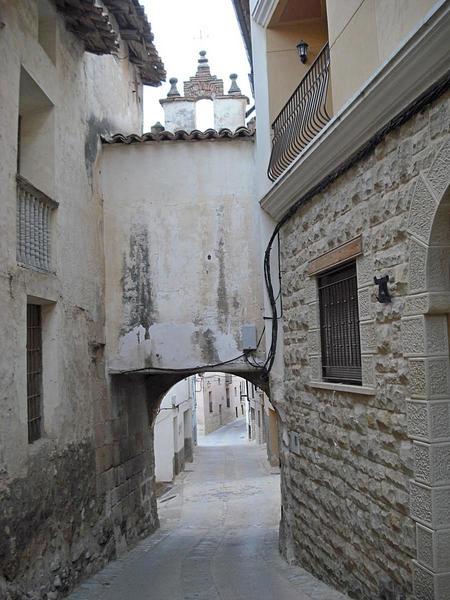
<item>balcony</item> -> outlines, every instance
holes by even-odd
[[[24,265],[32,267],[38,270],[47,272],[51,270],[51,214],[58,204],[28,182],[24,177],[17,175],[17,261]]]
[[[268,172],[269,177],[273,182],[280,176],[329,121],[330,117],[327,106],[329,83],[330,57],[328,42],[322,49],[306,74],[272,125],[273,132],[272,149]]]

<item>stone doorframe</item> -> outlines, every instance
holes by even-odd
[[[450,177],[450,141],[439,149],[431,168],[419,174],[413,195],[408,219],[409,259],[408,294],[405,299],[405,307],[401,323],[403,355],[409,360],[409,386],[407,402],[408,436],[413,439],[414,477],[410,485],[410,513],[416,524],[417,558],[413,562],[414,595],[417,600],[448,600],[450,596],[450,373],[448,319],[450,312]]]

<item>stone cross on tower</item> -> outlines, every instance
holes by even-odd
[[[224,81],[211,73],[206,51],[202,50],[199,57],[196,74],[183,83],[184,96],[180,95],[177,86],[178,81],[175,77],[169,80],[171,86],[166,98],[159,100],[165,112],[165,129],[171,131],[184,130],[190,132],[196,128],[196,101],[203,99],[213,100],[214,105],[214,128],[218,130],[227,128],[233,131],[240,127],[245,126],[245,115],[248,98],[242,94],[237,84],[237,74],[230,74],[231,84],[228,94],[224,94]]]

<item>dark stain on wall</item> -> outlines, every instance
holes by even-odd
[[[193,335],[193,341],[194,345],[198,345],[200,348],[202,359],[206,364],[214,364],[220,362],[220,359],[216,347],[216,337],[211,329],[207,328],[204,332],[196,331]]]
[[[217,210],[218,220],[218,229],[219,239],[218,246],[215,252],[219,266],[219,273],[217,291],[217,299],[218,321],[221,331],[225,332],[226,330],[229,313],[229,308],[226,285],[225,268],[225,236],[223,220],[223,207],[221,207]]]
[[[112,131],[112,125],[109,120],[104,118],[100,119],[93,115],[91,115],[87,121],[85,144],[85,166],[89,177],[92,177],[92,167],[96,159],[99,145],[99,136],[113,132]]]
[[[149,329],[155,320],[154,302],[152,298],[149,232],[143,224],[137,223],[131,227],[128,253],[124,253],[121,286],[122,284],[122,296],[124,311],[124,320],[121,331],[122,336],[140,325],[145,329],[144,339],[150,339]]]

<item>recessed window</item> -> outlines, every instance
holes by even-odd
[[[54,179],[54,107],[43,91],[22,67],[20,78],[17,171],[17,211],[16,215],[17,235],[17,259],[19,263],[44,271],[50,271],[52,267],[51,253],[52,231],[52,224],[57,203],[46,194],[53,189]]]
[[[212,413],[213,411],[212,393],[210,390],[208,393],[209,408],[209,412]]]
[[[230,390],[228,386],[226,389],[226,406],[229,407],[230,407]]]
[[[41,438],[42,416],[42,329],[41,306],[33,304],[27,304],[27,397],[28,429],[28,441],[31,443]]]
[[[38,39],[39,43],[54,64],[56,61],[56,13],[55,9],[48,0],[38,0]]]
[[[328,271],[318,278],[320,316],[320,326],[322,361],[322,373],[325,381],[353,384],[361,385],[361,360],[358,307],[356,261],[344,266]]]

